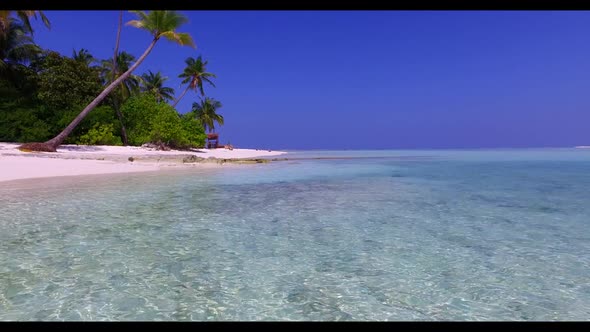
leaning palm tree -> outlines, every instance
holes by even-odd
[[[5,74],[9,74],[13,68],[21,64],[23,64],[33,59],[41,52],[41,48],[34,43],[32,38],[26,31],[26,29],[22,23],[16,20],[10,22],[9,26],[5,34],[0,34],[0,73]]]
[[[221,103],[213,98],[205,97],[205,99],[201,99],[200,103],[194,102],[192,106],[192,114],[196,119],[200,121],[206,131],[213,132],[215,131],[215,121],[220,125],[224,125],[224,120],[223,115],[217,114],[217,110],[222,107]]]
[[[21,145],[20,149],[26,151],[39,151],[56,152],[56,149],[84,118],[92,110],[114,89],[122,82],[129,77],[134,70],[141,64],[152,50],[159,39],[163,37],[182,46],[186,45],[196,47],[189,33],[178,33],[176,29],[188,21],[186,17],[174,11],[152,11],[148,13],[141,11],[133,11],[140,19],[129,21],[128,25],[148,31],[153,37],[152,41],[148,47],[135,63],[124,73],[118,78],[110,84],[88,105],[81,112],[64,130],[55,137],[44,143],[30,143]]]
[[[203,82],[206,82],[215,87],[214,83],[209,79],[217,77],[213,74],[206,71],[206,66],[209,61],[203,61],[201,55],[196,59],[190,57],[185,60],[186,66],[182,74],[178,76],[183,79],[182,84],[188,83],[187,87],[175,102],[172,106],[175,107],[181,99],[182,99],[189,89],[194,90],[198,88],[202,96],[204,97]]]
[[[164,86],[164,82],[169,78],[162,76],[160,72],[154,73],[150,70],[148,73],[144,73],[141,77],[141,91],[145,92],[149,92],[155,95],[158,102],[165,101],[174,100],[174,89],[169,87]]]
[[[96,60],[90,53],[87,49],[82,48],[79,51],[73,50],[72,57],[75,61],[86,64],[88,66],[90,66],[93,62],[97,61]]]
[[[10,16],[13,14],[22,21],[25,32],[33,34],[33,30],[30,22],[30,18],[33,17],[37,20],[37,15],[39,15],[44,24],[48,28],[52,27],[51,26],[50,22],[43,12],[39,10],[19,10],[15,11],[9,10],[0,10],[0,35],[4,35],[11,24],[9,23],[14,19]]]

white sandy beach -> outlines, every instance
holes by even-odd
[[[120,173],[154,171],[172,166],[199,167],[211,166],[216,167],[221,166],[214,163],[196,163],[185,164],[181,162],[184,157],[196,156],[201,158],[232,159],[243,159],[276,156],[286,153],[282,151],[275,151],[248,149],[204,149],[188,151],[160,151],[139,147],[63,145],[58,148],[56,153],[40,152],[30,153],[21,151],[16,148],[21,144],[13,143],[0,143],[0,182],[15,180],[63,176]],[[129,157],[133,158],[133,162],[129,161]]]

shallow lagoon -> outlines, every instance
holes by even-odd
[[[590,149],[524,149],[520,150],[296,151],[284,156],[292,160],[264,164],[117,175],[21,181],[0,183],[0,320],[570,320],[587,320],[590,315]]]

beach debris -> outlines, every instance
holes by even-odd
[[[191,155],[183,158],[183,163],[192,163],[199,162],[203,160],[204,160],[204,158],[198,157],[194,155]]]
[[[134,160],[134,158],[133,157],[129,157],[128,160],[128,161],[133,162]]]
[[[265,163],[267,163],[270,161],[267,159],[263,159],[259,158],[253,159],[242,159],[232,158],[228,159],[224,158],[223,159],[219,159],[218,162],[220,164],[226,163],[245,164]]]
[[[144,148],[153,149],[161,151],[170,151],[171,149],[169,146],[164,143],[160,141],[156,142],[153,142],[145,143],[140,147]]]

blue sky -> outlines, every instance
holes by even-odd
[[[590,145],[590,12],[560,11],[182,11],[191,21],[178,30],[193,34],[198,49],[178,46],[161,40],[136,73],[161,70],[178,95],[183,91],[178,76],[182,71],[186,57],[202,55],[209,61],[208,70],[216,74],[216,88],[205,86],[206,94],[221,101],[224,105],[219,111],[227,122],[219,130],[221,142],[244,148],[295,149],[475,148],[508,147],[549,147]],[[69,56],[74,49],[86,48],[97,58],[112,58],[117,28],[118,11],[45,11],[52,24],[50,31],[36,23],[35,41],[42,46]],[[122,30],[121,49],[139,56],[152,40],[148,33],[126,26]],[[176,108],[183,114],[199,96],[190,91]],[[124,12],[124,22],[135,18],[135,14]]]

